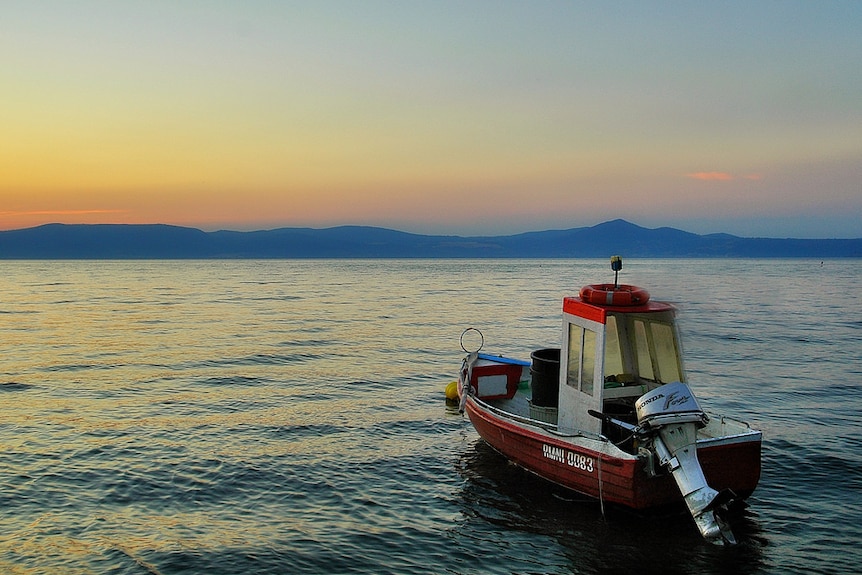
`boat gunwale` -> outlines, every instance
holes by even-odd
[[[470,394],[466,408],[472,401],[475,405],[473,412],[482,417],[494,417],[502,423],[515,428],[519,434],[532,434],[566,444],[569,448],[592,452],[611,465],[621,461],[637,461],[644,457],[639,454],[631,454],[622,450],[607,437],[603,435],[580,431],[569,433],[560,432],[556,425],[518,415],[493,406]],[[576,438],[597,443],[596,447],[573,442]],[[529,426],[536,429],[529,429],[522,426]],[[616,453],[607,453],[613,449]]]
[[[470,394],[469,400],[476,404],[478,409],[494,415],[501,420],[532,427],[561,439],[580,438],[596,441],[612,446],[620,451],[625,457],[608,454],[601,450],[593,450],[609,457],[619,457],[620,459],[639,458],[640,454],[631,454],[622,450],[607,437],[603,435],[576,430],[572,433],[567,433],[560,431],[558,425],[523,416],[490,404]],[[748,422],[730,417],[718,415],[714,417],[722,423],[728,421],[745,426],[746,430],[741,432],[724,435],[700,437],[696,440],[697,449],[753,442],[762,442],[762,432],[752,428]],[[581,446],[586,449],[592,448]]]

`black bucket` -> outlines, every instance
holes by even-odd
[[[531,369],[531,378],[532,400],[533,405],[544,407],[558,407],[560,363],[560,348],[548,348],[536,350],[531,353],[532,364]]]

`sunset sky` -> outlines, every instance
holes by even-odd
[[[621,217],[647,227],[671,226],[698,233],[722,232],[765,237],[862,237],[862,1],[848,1],[608,2],[548,1],[347,1],[36,0],[4,3],[0,24],[0,230],[49,223],[167,223],[213,230],[361,224],[421,233],[479,235],[586,226]]]

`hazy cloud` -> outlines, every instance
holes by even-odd
[[[726,181],[733,180],[734,176],[728,173],[722,172],[696,172],[685,175],[688,177],[693,179],[709,181]]]
[[[724,172],[697,172],[686,174],[686,177],[693,179],[705,181],[729,181],[737,179],[743,179],[753,181],[758,181],[762,179],[762,174],[749,174],[741,176],[736,176],[732,174]]]
[[[0,216],[13,216],[17,217],[24,216],[46,216],[44,215],[54,216],[58,215],[63,216],[89,215],[98,214],[124,213],[128,211],[126,210],[90,209],[92,210],[42,210],[20,211],[4,211],[0,212]]]

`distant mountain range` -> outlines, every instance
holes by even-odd
[[[686,258],[693,257],[798,257],[813,258],[862,257],[862,239],[790,239],[746,238],[725,234],[698,235],[667,227],[648,229],[620,219],[589,227],[533,232],[504,236],[451,236],[414,234],[374,227],[346,226],[323,229],[291,228],[247,232],[229,231],[205,232],[197,229],[165,225],[77,225],[51,224],[25,229],[0,232],[0,259],[205,259],[228,258],[584,258],[609,256]]]

